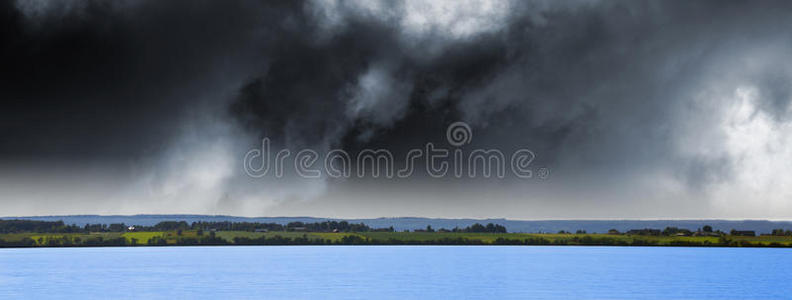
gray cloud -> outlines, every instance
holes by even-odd
[[[789,121],[791,27],[788,3],[596,1],[515,1],[458,3],[453,1],[226,3],[164,3],[143,1],[120,4],[53,5],[46,2],[27,2],[3,8],[6,17],[4,56],[17,61],[2,78],[3,96],[13,109],[5,111],[2,150],[7,160],[17,156],[62,156],[81,159],[103,156],[139,162],[146,182],[129,189],[126,212],[148,212],[155,203],[168,203],[162,211],[177,212],[185,205],[190,211],[241,214],[321,214],[335,207],[347,207],[336,216],[400,215],[509,217],[790,217],[784,174]],[[427,142],[444,143],[445,126],[461,119],[474,129],[473,147],[505,149],[529,148],[537,154],[536,166],[548,166],[554,174],[548,181],[536,182],[415,178],[401,181],[351,180],[250,179],[244,176],[239,163],[245,152],[268,136],[276,147],[358,150],[366,148],[387,148],[398,154]],[[369,189],[382,191],[381,198],[370,194]],[[427,201],[406,200],[404,194]],[[52,30],[54,22],[68,25]]]

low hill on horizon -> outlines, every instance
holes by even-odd
[[[583,229],[589,233],[604,233],[611,229],[622,231],[647,228],[662,229],[666,227],[676,227],[692,230],[696,230],[706,225],[712,226],[714,230],[729,231],[733,229],[742,230],[752,230],[758,233],[768,233],[777,228],[792,230],[792,221],[746,220],[520,220],[498,219],[473,219],[465,218],[459,219],[437,218],[407,217],[348,219],[310,217],[246,217],[219,215],[163,214],[142,214],[140,215],[68,215],[0,217],[0,219],[16,219],[50,221],[56,221],[60,220],[67,224],[76,224],[82,226],[86,224],[100,224],[123,223],[127,225],[139,225],[150,226],[163,221],[185,221],[189,223],[201,221],[208,221],[253,222],[286,224],[290,222],[300,222],[311,223],[332,220],[339,221],[343,220],[353,223],[363,223],[374,228],[382,228],[393,226],[396,231],[422,229],[429,225],[436,229],[443,228],[466,227],[476,223],[493,223],[505,226],[509,232],[538,233],[554,233],[562,230],[573,232]]]

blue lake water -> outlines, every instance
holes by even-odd
[[[232,246],[224,247],[50,248],[22,249],[0,249],[0,299],[68,299],[81,298],[122,299],[160,298],[281,299],[792,299],[792,249],[631,247],[382,246]]]

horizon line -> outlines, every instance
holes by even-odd
[[[246,219],[265,218],[306,218],[336,220],[362,220],[385,219],[424,219],[447,220],[494,220],[534,222],[539,221],[760,221],[783,222],[792,222],[792,219],[776,219],[738,218],[637,218],[633,219],[627,218],[579,218],[526,219],[516,219],[492,217],[483,218],[465,217],[451,218],[453,217],[426,217],[412,216],[348,218],[330,217],[306,216],[241,216],[218,214],[181,214],[177,213],[169,214],[149,214],[144,213],[140,214],[74,214],[52,215],[4,216],[0,216],[2,219],[13,218],[30,218],[53,217],[76,217],[85,216],[108,217],[132,217],[155,216],[194,216],[217,217],[248,218]]]

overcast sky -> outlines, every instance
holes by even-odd
[[[401,216],[536,219],[598,219],[715,218],[792,219],[792,2],[784,1],[207,1],[1,1],[0,53],[0,215],[187,213],[256,216],[381,217]],[[265,137],[274,151],[312,149],[322,156],[336,148],[354,155],[364,149],[386,149],[394,154],[396,167],[405,166],[409,149],[424,149],[427,143],[451,150],[496,149],[508,154],[526,148],[536,155],[529,168],[546,176],[493,178],[445,176],[437,179],[419,171],[407,178],[332,177],[301,178],[288,170],[280,178],[271,173],[257,178],[246,175],[243,162],[249,150],[260,148]],[[446,130],[454,122],[465,122],[472,131],[470,144],[459,146],[448,144]]]

